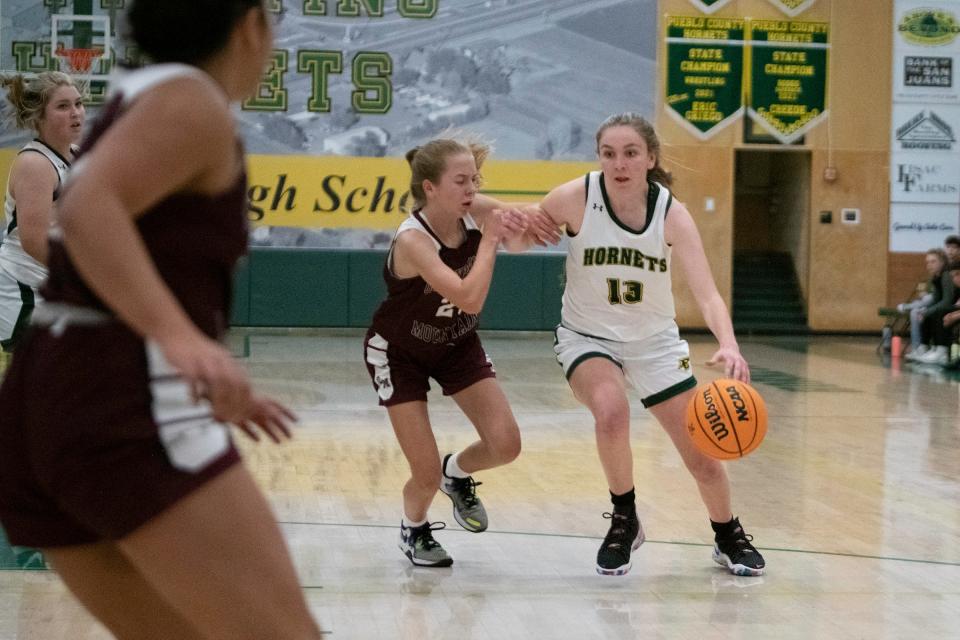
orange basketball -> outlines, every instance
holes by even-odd
[[[687,428],[692,440],[699,450],[713,458],[726,460],[743,457],[757,448],[767,433],[767,412],[765,404],[759,393],[751,385],[732,379],[719,379],[698,387],[688,406],[687,413]]]

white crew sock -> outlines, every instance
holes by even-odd
[[[444,469],[443,470],[443,474],[450,478],[464,478],[469,477],[470,474],[462,470],[458,464],[458,459],[459,453],[455,453],[448,458]]]

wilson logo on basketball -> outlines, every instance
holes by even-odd
[[[736,413],[736,418],[738,422],[750,421],[750,417],[747,411],[746,405],[736,386],[731,385],[726,388],[726,391]]]
[[[707,421],[711,430],[718,441],[725,439],[729,435],[729,431],[723,421],[712,394],[709,387],[703,390],[703,397],[705,408],[703,416]]]
[[[764,401],[757,391],[747,383],[732,379],[719,379],[713,382],[701,385],[692,396],[687,408],[687,429],[693,443],[702,453],[717,459],[731,459],[743,457],[757,448],[765,436],[767,428],[767,411]]]

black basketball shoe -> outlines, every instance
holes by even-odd
[[[763,576],[765,565],[764,558],[751,543],[752,536],[745,533],[738,519],[734,518],[735,528],[732,534],[722,538],[718,533],[715,537],[715,546],[713,552],[713,560],[720,565],[726,566],[731,573],[741,576]]]
[[[635,512],[629,513],[617,513],[615,509],[614,513],[604,512],[603,517],[611,520],[610,528],[598,552],[596,569],[598,574],[616,576],[625,575],[632,568],[631,555],[632,551],[636,550],[645,540],[643,528]]]

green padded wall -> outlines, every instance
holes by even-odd
[[[367,327],[374,311],[386,294],[382,273],[386,252],[367,250],[252,248],[249,256],[239,264],[235,279],[235,291],[232,324],[239,326],[326,327]],[[498,257],[492,285],[480,321],[481,329],[526,330],[552,330],[559,321],[564,255],[539,253],[513,255],[500,253]]]
[[[386,286],[382,274],[387,252],[370,250],[364,251],[350,251],[349,269],[349,292],[347,302],[349,327],[368,327],[374,312],[386,295]]]

